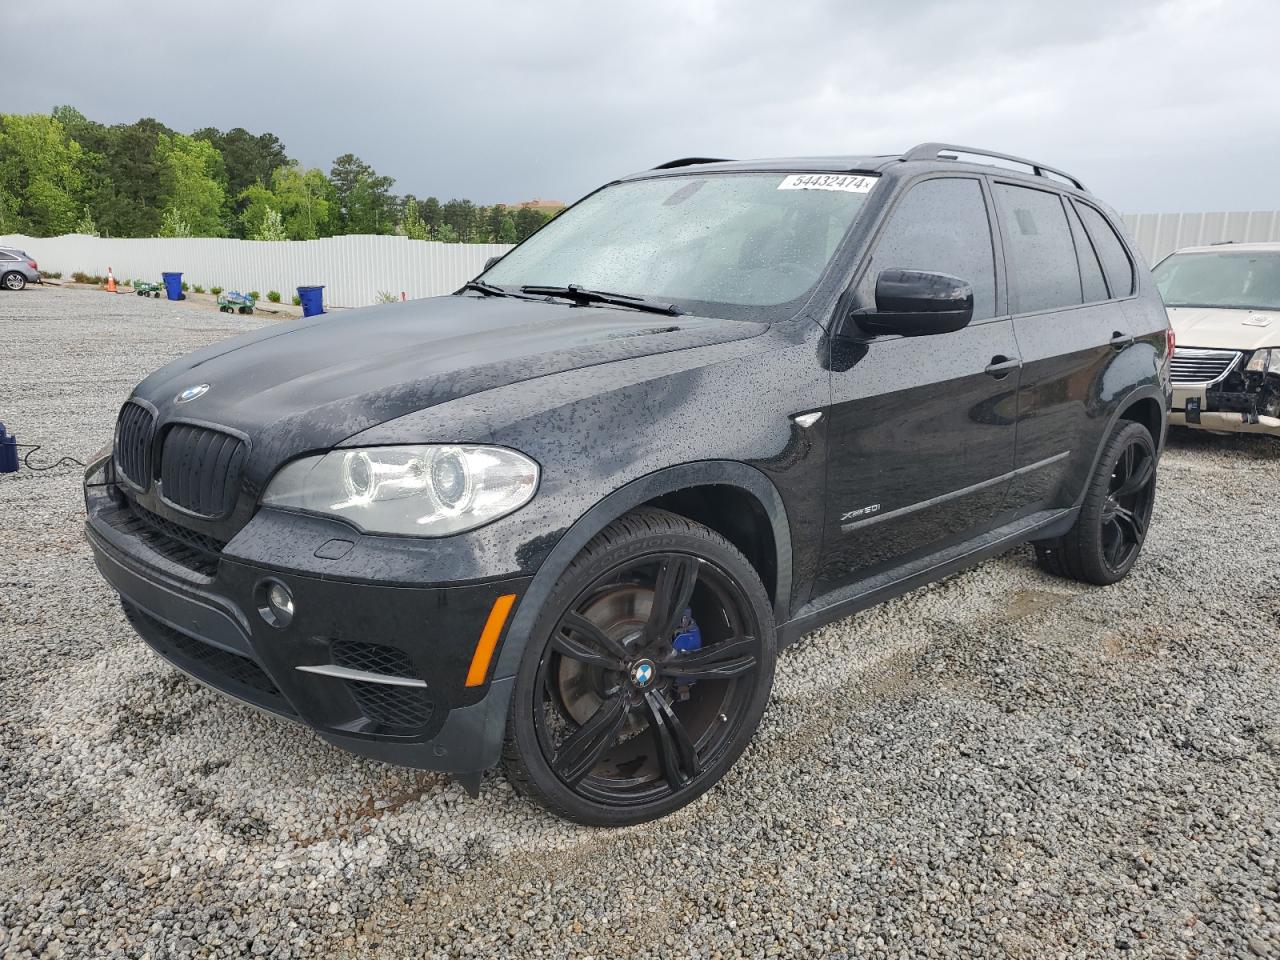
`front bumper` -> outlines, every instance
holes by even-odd
[[[180,544],[174,547],[114,483],[101,475],[98,482],[86,479],[87,536],[100,572],[121,597],[128,618],[141,637],[167,660],[202,682],[236,698],[313,728],[327,741],[361,755],[406,766],[469,774],[489,768],[499,759],[512,677],[468,687],[466,680],[478,642],[499,597],[524,594],[530,578],[516,576],[477,583],[424,586],[405,579],[379,580],[366,576],[393,569],[402,577],[401,564],[344,569],[342,557],[332,561],[335,572],[302,571],[269,561],[305,546],[309,555],[324,546],[333,528],[317,529],[313,518],[272,517],[272,538],[293,536],[287,550],[279,542],[259,561],[234,550],[238,536],[213,563],[193,561]],[[294,615],[286,625],[272,625],[260,611],[268,581],[285,585],[294,600]],[[369,557],[369,543],[362,542],[359,556]]]
[[[1253,433],[1280,437],[1280,418],[1259,413],[1234,410],[1211,409],[1221,403],[1218,393],[1204,386],[1193,386],[1183,387],[1174,385],[1173,400],[1168,419],[1170,425],[1222,432]]]

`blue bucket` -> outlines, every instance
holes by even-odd
[[[303,316],[307,317],[324,314],[323,299],[323,285],[317,286],[298,286],[297,291],[303,311]]]
[[[178,301],[186,298],[182,290],[182,278],[183,274],[180,272],[162,272],[162,279],[165,286],[167,299],[171,301]]]

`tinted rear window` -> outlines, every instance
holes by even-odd
[[[1133,293],[1134,279],[1133,264],[1115,230],[1101,213],[1087,204],[1074,203],[1093,242],[1103,266],[1113,297],[1123,297]]]
[[[1081,275],[1084,302],[1091,303],[1108,300],[1108,289],[1098,257],[1093,245],[1076,214],[1068,207],[1071,228],[1077,251]]]
[[[1009,294],[1013,313],[1023,313],[1078,305],[1082,303],[1081,282],[1073,240],[1059,194],[1007,184],[996,183],[994,188],[1009,269]]]

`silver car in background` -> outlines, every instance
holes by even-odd
[[[37,262],[24,251],[12,248],[0,248],[0,286],[7,290],[18,291],[24,289],[27,283],[42,283]]]

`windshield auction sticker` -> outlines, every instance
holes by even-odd
[[[879,176],[870,175],[800,174],[786,176],[778,186],[777,190],[823,190],[862,193],[869,192]]]

